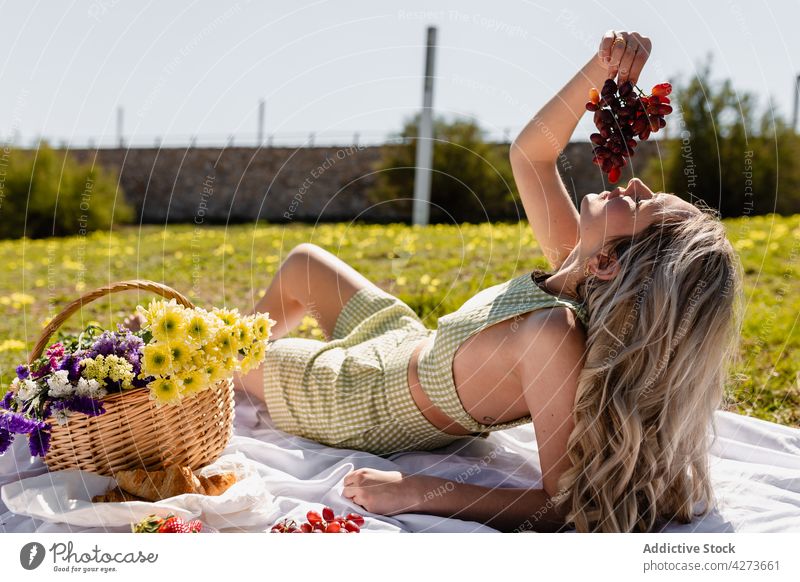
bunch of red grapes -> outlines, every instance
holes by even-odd
[[[349,513],[345,516],[336,516],[332,508],[325,506],[321,514],[316,511],[309,511],[306,516],[307,521],[300,524],[291,519],[286,518],[273,525],[270,530],[271,533],[358,533],[365,522],[364,517],[356,513]]]
[[[591,134],[590,139],[593,144],[593,163],[599,166],[608,176],[610,182],[615,183],[619,180],[621,168],[627,165],[627,158],[632,157],[637,143],[635,137],[643,141],[666,125],[665,116],[672,112],[669,97],[673,87],[668,83],[661,83],[654,86],[650,95],[646,95],[629,80],[618,86],[613,79],[607,79],[599,93],[595,87],[590,90],[586,110],[594,112],[594,122],[599,132]]]

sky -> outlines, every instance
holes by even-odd
[[[493,136],[516,135],[528,120],[594,53],[605,30],[635,30],[652,38],[654,52],[641,78],[641,87],[686,77],[711,53],[714,78],[731,78],[737,90],[756,92],[762,103],[790,118],[795,75],[800,74],[800,1],[636,1],[532,2],[524,0],[399,1],[391,2],[336,0],[159,2],[104,0],[62,2],[17,0],[0,2],[0,35],[4,40],[0,63],[0,140],[29,145],[41,136],[57,144],[114,143],[119,107],[123,109],[123,135],[128,144],[188,143],[193,135],[199,144],[232,140],[243,145],[256,139],[259,100],[264,100],[266,133],[275,135],[275,142],[302,142],[314,131],[318,142],[359,133],[362,141],[378,140],[395,131],[421,106],[425,26],[438,26],[434,103],[437,114],[472,116]],[[586,115],[575,136],[585,140],[592,127]]]

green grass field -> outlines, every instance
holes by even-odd
[[[454,310],[477,291],[536,267],[547,267],[526,222],[513,224],[441,226],[419,229],[402,225],[360,225],[346,224],[214,227],[210,226],[130,227],[64,239],[0,241],[3,271],[0,282],[0,393],[12,379],[15,366],[25,360],[45,321],[79,294],[112,281],[136,278],[159,280],[184,293],[201,306],[229,306],[247,310],[264,289],[285,255],[299,242],[313,242],[341,257],[385,289],[409,303],[432,329],[440,316]],[[725,221],[728,232],[744,264],[747,306],[740,361],[731,378],[729,390],[730,410],[789,425],[800,426],[800,331],[797,324],[800,311],[800,215],[785,217],[771,215]],[[139,302],[149,301],[149,294],[128,293],[91,304],[66,324],[73,332],[92,320],[109,327],[120,321]],[[292,335],[322,339],[322,332],[310,316]]]

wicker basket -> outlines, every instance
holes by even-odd
[[[102,400],[106,413],[93,417],[74,413],[65,425],[60,425],[51,418],[47,421],[53,429],[50,447],[44,461],[50,470],[75,468],[111,476],[115,471],[136,468],[158,469],[169,463],[186,465],[196,470],[216,460],[224,449],[232,434],[234,413],[233,382],[227,379],[175,405],[157,406],[149,396],[149,388],[139,388],[109,395]],[[111,284],[88,293],[72,302],[47,325],[30,355],[29,364],[41,356],[50,338],[62,323],[85,304],[110,294],[130,290],[146,290],[176,301],[187,307],[194,307],[188,299],[170,287],[146,280],[130,280]]]

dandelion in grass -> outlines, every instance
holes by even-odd
[[[169,347],[164,344],[155,343],[146,345],[143,349],[143,364],[142,375],[145,376],[155,375],[156,376],[168,374],[172,366],[172,359]]]
[[[177,382],[170,377],[166,378],[157,378],[151,383],[150,392],[152,398],[160,405],[178,403],[180,400],[180,388]]]

